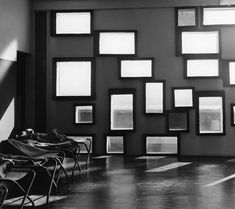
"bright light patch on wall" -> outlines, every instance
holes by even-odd
[[[235,7],[219,7],[215,8],[203,8],[203,25],[228,25],[235,24]]]
[[[163,106],[164,104],[163,100],[164,100],[163,84],[164,85],[162,82],[158,82],[154,83],[155,82],[149,82],[151,83],[146,83],[146,93],[145,91],[146,97],[146,106],[146,113],[163,113],[164,109]]]
[[[231,85],[235,85],[235,62],[229,62],[229,84]]]
[[[197,32],[191,31],[187,32],[185,31],[183,32],[182,33],[182,54],[214,54],[219,53],[219,32],[217,31],[203,31]]]
[[[17,56],[18,44],[17,40],[14,40],[1,52],[0,57],[2,59],[11,61],[15,61],[17,60]]]
[[[2,117],[0,121],[0,141],[8,139],[15,125],[15,99],[13,98],[10,104]]]
[[[133,128],[133,95],[131,94],[121,94],[119,95],[111,95],[111,130],[132,130]]]
[[[106,141],[107,139],[106,144],[106,152],[110,154],[112,153],[115,154],[119,154],[120,152],[120,154],[124,152],[124,140],[123,136],[107,136]]]
[[[149,154],[177,154],[178,148],[177,143],[178,145],[178,137],[176,136],[147,136],[146,139],[146,153]]]
[[[222,97],[199,97],[199,132],[202,133],[223,133],[223,102]]]
[[[219,60],[217,59],[193,59],[191,60],[187,60],[187,77],[214,77],[219,76]]]
[[[91,32],[91,13],[89,12],[70,12],[72,13],[67,12],[65,13],[56,13],[56,34],[90,34]]]
[[[56,96],[91,96],[91,62],[89,61],[79,61],[65,62],[61,61],[63,62],[57,62],[56,67]]]
[[[174,92],[174,102],[175,102],[174,106],[177,107],[193,107],[193,90],[191,89],[175,89]]]
[[[141,77],[152,77],[152,60],[121,60],[121,77]]]
[[[100,32],[99,37],[99,54],[118,55],[123,55],[127,54],[130,55],[134,55],[135,53],[135,33],[133,32]]]

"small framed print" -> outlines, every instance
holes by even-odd
[[[107,135],[106,138],[106,153],[109,154],[124,154],[124,136],[122,135]]]
[[[178,87],[176,88],[172,88],[173,100],[173,108],[193,108],[194,106],[194,87]]]
[[[74,107],[74,112],[75,116],[74,119],[75,124],[94,124],[94,114],[95,116],[94,112],[95,106],[94,104],[75,104]]]
[[[191,7],[189,8],[177,8],[176,11],[176,22],[177,20],[176,25],[178,27],[193,27],[197,26],[197,8],[195,7]]]

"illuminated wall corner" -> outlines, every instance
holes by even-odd
[[[8,107],[3,116],[0,120],[0,141],[10,138],[9,137],[14,128],[15,124],[15,99],[14,97]]]

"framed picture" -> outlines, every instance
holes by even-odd
[[[154,59],[152,58],[133,58],[129,59],[119,59],[119,72],[120,78],[129,78],[127,79],[134,78],[149,78],[153,77],[153,71]]]
[[[234,26],[235,24],[235,7],[233,6],[217,6],[211,7],[211,6],[209,7],[203,7],[202,10],[202,25],[207,26]]]
[[[136,46],[137,40],[136,42],[137,31],[97,31],[96,40],[97,47],[96,48],[96,54],[99,56],[115,56],[126,55],[131,56],[136,55]]]
[[[177,54],[180,55],[202,55],[219,54],[220,52],[220,32],[217,30],[190,30],[192,31],[186,30],[180,30],[182,31],[178,31],[177,38]]]
[[[225,95],[224,91],[200,91],[198,92],[197,93],[197,134],[200,135],[225,135],[226,130],[225,126],[226,122],[225,117]]]
[[[52,10],[51,13],[51,35],[54,36],[73,36],[90,35],[92,34],[93,16],[93,11],[89,10]]]
[[[174,87],[172,88],[173,102],[173,108],[193,108],[194,106],[194,94],[195,90],[194,87]]]
[[[154,81],[146,82],[144,84],[145,100],[144,98],[145,103],[144,108],[145,109],[144,112],[146,114],[164,114],[165,110],[165,81],[163,80],[158,80]]]
[[[106,153],[109,154],[124,154],[124,136],[120,135],[107,135],[106,138]]]
[[[135,99],[135,89],[109,89],[110,111],[110,117],[109,115],[110,121],[110,130],[113,131],[134,131],[135,129],[135,103],[134,105]]]
[[[147,135],[149,134],[144,134],[145,148],[145,154],[148,155],[175,155],[179,154],[180,149],[179,148],[179,139],[178,135],[166,134],[168,135],[158,134],[153,134]]]
[[[198,8],[194,7],[186,7],[182,8],[176,8],[176,26],[179,27],[196,27],[198,24],[197,20],[198,12]]]
[[[76,104],[74,105],[75,117],[75,124],[94,124],[95,116],[94,111],[95,113],[95,105],[93,104]]]
[[[189,132],[189,113],[186,111],[169,111],[167,115],[167,126],[168,132]]]
[[[196,57],[186,57],[184,61],[185,69],[185,78],[191,78],[189,79],[198,78],[216,78],[220,76],[220,71],[219,73],[220,67],[220,59],[213,56],[209,56],[205,55],[204,56]]]
[[[94,89],[95,87],[94,80],[95,74],[94,63],[93,59],[87,58],[53,58],[54,77],[54,94],[56,99],[67,99],[71,98],[82,99],[94,99],[95,93]]]

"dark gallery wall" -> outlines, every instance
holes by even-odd
[[[8,138],[15,127],[16,119],[16,104],[18,104],[19,100],[17,93],[17,73],[19,66],[17,63],[17,52],[19,51],[27,53],[31,52],[31,5],[29,0],[1,0],[0,3],[0,96],[1,94],[0,103],[0,141]]]
[[[105,154],[105,148],[104,143],[105,141],[104,134],[109,133],[109,104],[108,89],[113,88],[136,88],[136,128],[135,132],[125,134],[126,148],[126,154],[133,155],[140,155],[144,153],[143,134],[167,134],[166,125],[166,116],[144,116],[144,81],[140,79],[130,80],[120,80],[118,74],[118,59],[115,57],[95,57],[93,49],[94,45],[94,40],[93,36],[87,37],[54,37],[50,36],[50,10],[61,9],[94,9],[94,30],[137,30],[137,56],[141,58],[148,57],[154,57],[155,61],[154,68],[154,80],[166,80],[166,110],[172,110],[172,102],[171,87],[195,87],[195,91],[206,91],[225,90],[226,120],[226,136],[196,136],[196,113],[195,109],[190,110],[190,128],[189,133],[180,133],[180,141],[181,155],[220,156],[224,156],[235,155],[235,128],[230,126],[230,104],[235,102],[235,91],[234,87],[224,87],[222,78],[210,79],[185,79],[183,58],[175,56],[175,13],[174,6],[185,6],[195,5],[195,1],[179,1],[178,5],[169,0],[167,4],[160,0],[158,5],[152,1],[148,1],[149,4],[139,3],[135,4],[128,0],[126,5],[120,1],[109,5],[105,0],[98,4],[98,1],[92,1],[85,3],[81,1],[60,1],[34,1],[34,11],[41,10],[47,11],[47,20],[43,23],[47,25],[47,32],[45,36],[47,42],[47,46],[45,50],[47,57],[46,75],[47,79],[47,95],[46,99],[47,109],[47,132],[55,127],[66,133],[72,133],[77,135],[84,134],[95,134],[95,154]],[[53,83],[52,60],[55,57],[88,57],[95,58],[96,74],[96,99],[92,100],[57,100],[53,99]],[[95,125],[74,125],[74,114],[73,105],[76,103],[82,104],[93,103],[96,105],[95,118],[96,118]],[[235,30],[232,28],[224,28],[221,33],[222,37],[222,59],[235,59],[235,51],[234,40]],[[197,5],[218,5],[218,1],[200,1]]]

